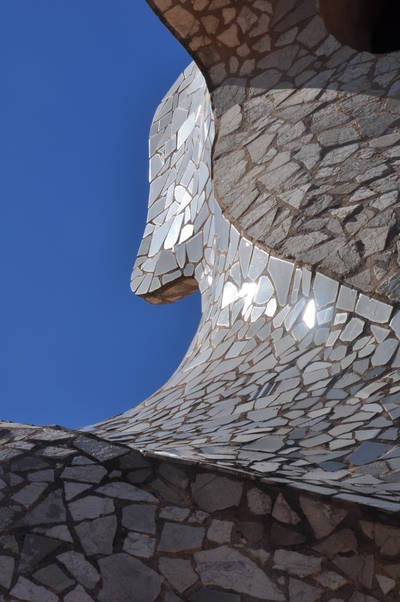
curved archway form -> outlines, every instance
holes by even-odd
[[[360,51],[368,51],[375,54],[382,54],[400,50],[400,36],[398,30],[398,24],[400,16],[400,3],[396,0],[334,0],[319,0],[320,11],[327,28],[340,42]]]

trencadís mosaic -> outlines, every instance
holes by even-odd
[[[96,434],[153,452],[240,469],[313,491],[395,510],[400,500],[400,483],[395,476],[400,460],[397,421],[400,411],[400,314],[390,305],[299,264],[278,257],[246,239],[224,215],[214,197],[211,176],[211,151],[214,141],[214,121],[206,83],[193,63],[181,76],[158,108],[152,125],[150,139],[150,193],[147,225],[132,276],[132,290],[154,302],[174,300],[192,291],[196,282],[202,294],[202,318],[196,335],[182,364],[163,388],[139,406],[94,428]]]

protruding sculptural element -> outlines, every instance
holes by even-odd
[[[360,13],[354,12],[354,23],[341,30],[340,9],[333,12],[321,1],[321,14],[314,0],[295,2],[290,0],[238,2],[156,0],[155,4],[166,22],[190,50],[206,76],[209,88],[196,65],[189,66],[166,96],[155,115],[150,134],[150,194],[147,224],[132,277],[132,290],[155,303],[178,299],[198,286],[202,295],[202,318],[197,333],[180,367],[164,387],[141,405],[92,429],[98,434],[145,450],[242,470],[305,489],[388,508],[400,499],[395,467],[399,453],[397,420],[400,412],[400,314],[396,308],[400,270],[397,262],[400,135],[398,130],[400,81],[398,53],[378,56],[366,51],[379,34],[368,30],[368,19],[357,36]],[[340,38],[362,46],[362,51],[343,45],[327,29],[327,25]]]

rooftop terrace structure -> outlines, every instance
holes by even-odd
[[[160,390],[132,410],[81,431],[1,423],[0,600],[129,602],[133,601],[252,602],[260,600],[299,602],[371,602],[400,599],[400,458],[399,435],[400,397],[399,224],[400,96],[399,53],[392,25],[398,12],[396,3],[296,0],[149,0],[152,7],[195,59],[160,102],[150,132],[150,191],[147,223],[130,282],[133,291],[152,303],[174,302],[198,288],[202,297],[202,319],[191,346],[174,375]]]

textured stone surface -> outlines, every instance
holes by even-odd
[[[74,528],[81,542],[83,548],[88,555],[101,554],[111,554],[113,549],[113,542],[117,527],[117,521],[115,516],[109,516],[90,521],[83,521]]]
[[[190,560],[167,558],[160,558],[159,567],[161,572],[169,582],[178,592],[182,593],[195,583],[198,579],[198,577],[192,568]]]
[[[156,508],[154,505],[132,504],[134,505],[124,506],[122,513],[122,523],[124,527],[131,530],[151,534],[155,534],[156,528],[155,520]],[[164,518],[168,518],[165,515]]]
[[[289,505],[281,493],[276,500],[273,509],[272,513],[273,517],[281,522],[293,525],[295,525],[299,523],[301,519],[298,515]]]
[[[301,578],[315,574],[319,572],[321,568],[321,558],[307,556],[296,552],[281,550],[277,550],[274,555],[274,568],[280,570],[284,571]]]
[[[331,506],[301,495],[300,500],[301,507],[311,525],[316,537],[319,539],[328,535],[343,521],[347,514],[345,510],[340,508],[336,509]]]
[[[55,453],[46,459],[47,469],[59,475],[73,466],[102,467],[105,472],[100,486],[106,494],[101,493],[96,482],[76,494],[76,499],[67,501],[54,483],[56,495],[43,491],[42,497],[28,505],[16,505],[8,523],[0,525],[0,600],[67,602],[118,602],[128,600],[163,602],[195,601],[246,602],[252,600],[347,602],[360,595],[384,602],[397,597],[400,584],[399,531],[395,516],[370,510],[350,500],[345,503],[320,496],[313,490],[307,494],[286,485],[226,474],[194,464],[166,461],[159,457],[148,458],[120,454],[102,462],[80,450],[80,455],[74,454],[74,434],[60,430],[59,443],[55,437],[52,444],[72,453]],[[23,490],[30,481],[30,457],[48,444],[40,440],[42,429],[25,432],[14,426],[13,437],[0,426],[0,449],[9,443],[28,448],[25,459],[2,461],[0,469],[0,509],[8,508],[15,492]],[[197,506],[202,484],[223,493],[222,483],[237,497],[215,501],[216,510],[206,512]],[[147,470],[145,483],[125,488],[120,483],[129,485],[132,472]],[[62,523],[48,522],[49,498],[55,500],[55,516],[67,516]],[[23,519],[37,508],[43,523],[26,524]],[[328,467],[340,478],[342,470],[333,459]],[[206,504],[211,503],[210,491],[206,491]],[[91,512],[101,516],[81,518]],[[73,503],[76,513],[68,511]],[[138,501],[131,501],[132,491]],[[316,480],[321,475],[314,469]],[[367,481],[373,477],[366,472]]]
[[[161,537],[160,541],[159,550],[167,552],[177,552],[196,549],[201,547],[205,532],[203,528],[166,522],[161,533]]]
[[[197,571],[200,575],[202,582],[206,585],[215,586],[230,589],[264,600],[284,600],[284,597],[280,590],[274,585],[264,572],[260,570],[256,564],[239,552],[226,547],[216,548],[216,549],[199,552],[194,555]]]
[[[231,506],[236,506],[239,504],[242,492],[242,487],[240,483],[231,480],[224,477],[214,477],[207,474],[199,474],[197,477],[192,489],[194,501],[204,510],[209,511],[221,510]]]
[[[129,532],[124,542],[123,550],[134,556],[142,558],[150,558],[153,556],[155,548],[155,539],[145,534],[139,533]]]
[[[37,571],[34,575],[35,579],[44,585],[54,590],[58,593],[63,591],[69,588],[74,584],[74,580],[68,577],[55,563]]]
[[[157,597],[161,589],[162,577],[139,560],[132,557],[122,553],[98,560],[103,583],[98,599],[102,602],[116,601],[121,602],[131,602],[132,598],[138,602],[153,602]]]
[[[270,497],[265,494],[257,488],[252,488],[248,493],[248,504],[250,511],[254,514],[259,515],[263,515],[269,513],[271,509],[271,501]]]

